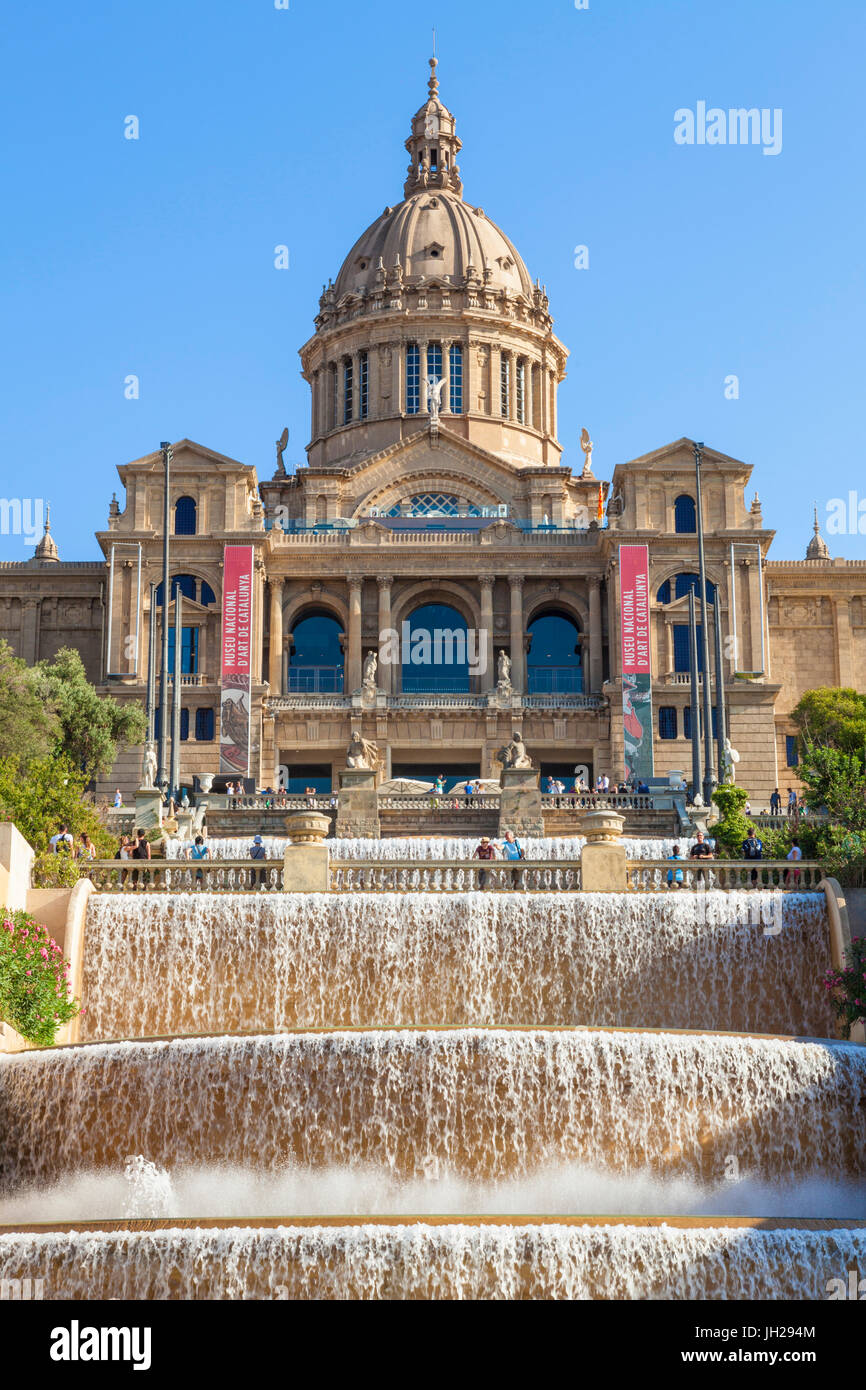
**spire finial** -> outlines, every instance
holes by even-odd
[[[44,526],[44,534],[48,534],[50,531],[50,502],[46,502],[46,514]]]
[[[438,66],[438,59],[434,56],[429,59],[431,74],[428,83],[428,88],[430,97],[435,97],[438,91],[439,83],[436,74],[436,69]],[[435,30],[434,32],[434,55],[435,53]]]
[[[818,506],[816,501],[814,504],[814,518],[813,529],[816,536],[819,534]]]

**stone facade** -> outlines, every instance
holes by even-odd
[[[441,763],[460,763],[484,777],[498,774],[495,752],[519,729],[536,766],[585,767],[619,778],[623,772],[618,546],[637,543],[650,547],[655,773],[691,769],[690,742],[683,736],[690,691],[680,652],[689,599],[676,596],[677,577],[697,570],[697,539],[679,513],[695,495],[693,442],[685,438],[614,468],[610,483],[594,475],[588,435],[579,467],[566,466],[557,431],[557,396],[568,352],[555,336],[547,295],[500,228],[464,199],[454,118],[440,100],[434,66],[427,101],[412,119],[405,195],[363,233],[322,295],[313,335],[301,350],[302,372],[312,391],[307,465],[287,474],[280,449],[272,477],[187,439],[174,444],[170,496],[172,573],[190,577],[183,622],[196,629],[196,655],[182,692],[191,727],[182,751],[182,777],[217,771],[223,547],[243,543],[255,548],[252,774],[260,785],[275,784],[281,769],[329,768],[336,789],[352,729],[379,745],[385,776],[402,764],[435,775]],[[745,503],[751,466],[705,447],[703,489],[707,569],[722,611],[726,700],[731,740],[742,756],[737,776],[762,806],[775,786],[798,785],[786,762],[791,710],[802,691],[819,684],[866,685],[866,563],[831,559],[816,529],[805,561],[769,561],[773,532],[765,526],[759,502]],[[92,680],[120,698],[145,698],[151,584],[162,581],[163,469],[159,451],[118,468],[126,500],[111,505],[107,528],[96,532],[106,563],[64,563],[48,532],[28,563],[0,565],[0,633],[28,663],[76,645]],[[373,692],[362,686],[364,656],[423,604],[447,604],[486,644],[489,662],[458,691],[404,692],[400,667],[380,659]],[[342,628],[342,682],[331,694],[292,689],[293,631],[311,613],[331,615]],[[565,693],[533,687],[530,624],[554,612],[574,622],[581,654],[582,688]],[[134,751],[114,770],[111,785],[137,786],[140,756]],[[504,687],[496,674],[501,651],[511,660]]]

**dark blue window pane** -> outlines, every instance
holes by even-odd
[[[214,730],[215,724],[213,708],[198,708],[196,712],[195,737],[197,741],[212,741],[214,737]]]
[[[676,739],[677,735],[677,711],[676,707],[660,707],[658,712],[659,720],[659,735],[661,739],[666,740]]]
[[[682,573],[676,576],[675,583],[674,598],[679,599],[686,596],[691,589],[696,594],[696,601],[700,601],[700,576],[695,573]],[[707,600],[710,604],[714,604],[716,595],[715,587],[708,579],[706,587]]]
[[[688,673],[690,669],[689,648],[689,624],[674,624],[674,668],[676,672]],[[701,670],[703,655],[702,627],[697,623],[698,670]]]
[[[670,580],[666,580],[659,588],[657,592],[657,601],[661,604],[669,604],[671,601],[671,585]]]
[[[192,497],[185,496],[178,499],[175,508],[175,535],[196,535],[196,503]]]
[[[198,673],[198,643],[199,629],[195,627],[189,627],[183,626],[182,631],[181,664],[181,673],[185,675]],[[175,629],[173,625],[169,628],[168,638],[169,658],[169,671],[173,673],[174,667],[175,635]]]
[[[172,603],[179,591],[185,598],[195,601],[197,596],[196,590],[198,582],[195,576],[188,574],[177,574],[172,577],[170,587],[171,599]],[[161,607],[163,602],[163,584],[159,583],[156,592],[156,604]],[[211,590],[211,600],[213,602],[213,594]]]
[[[557,693],[583,693],[583,676],[578,627],[571,619],[561,614],[544,614],[530,623],[531,645],[527,660],[528,689],[530,694]]]
[[[204,606],[210,606],[216,602],[215,595],[211,587],[206,581],[201,581],[200,603]]]
[[[409,620],[409,642],[402,651],[402,688],[404,692],[465,693],[469,691],[469,654],[467,644],[467,625],[460,613],[448,605],[428,604],[415,610]]]
[[[180,736],[182,741],[187,741],[189,738],[189,708],[183,707],[180,712]]]
[[[288,690],[297,693],[341,693],[343,689],[344,662],[340,640],[343,630],[339,622],[327,612],[309,613],[293,627],[290,653]]]
[[[675,531],[682,534],[695,533],[697,528],[696,521],[696,504],[694,499],[687,495],[682,495],[675,500]]]
[[[799,763],[798,740],[797,736],[789,735],[786,738],[786,760],[787,766],[793,768],[797,767]]]

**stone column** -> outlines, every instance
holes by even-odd
[[[589,581],[589,693],[595,695],[600,694],[602,682],[602,634],[600,584],[600,577],[592,576]]]
[[[481,630],[484,635],[481,640],[485,643],[488,666],[480,682],[480,691],[484,692],[493,688],[496,683],[496,655],[494,649],[494,630],[493,595],[495,576],[491,574],[480,575],[481,616]]]
[[[419,341],[418,347],[419,351],[419,413],[424,414],[428,413],[429,406],[427,382],[428,364],[428,341]]]
[[[836,639],[835,643],[838,661],[837,685],[844,688],[856,686],[852,627],[850,613],[850,604],[848,598],[841,596],[831,599]]]
[[[525,414],[525,422],[530,427],[534,427],[534,403],[533,364],[531,360],[527,359],[525,373],[525,398],[524,402]]]
[[[379,345],[371,345],[368,351],[368,387],[367,398],[368,420],[381,417],[380,372]]]
[[[393,344],[392,367],[392,390],[393,396],[392,405],[393,413],[399,417],[405,410],[405,403],[403,390],[405,351],[405,345],[402,341],[398,341]]]
[[[392,626],[391,619],[391,591],[394,577],[379,575],[376,580],[378,589],[378,613],[379,639],[380,649],[383,638],[382,634]],[[393,676],[393,665],[389,663],[382,663],[381,656],[377,674],[379,687],[387,694],[392,694],[394,689]]]
[[[556,389],[556,374],[555,370],[551,370],[550,375],[550,434],[555,439],[557,435],[557,412]]]
[[[524,643],[523,596],[523,576],[509,576],[510,602],[511,676],[513,690],[517,694],[525,694],[526,682],[526,667]]]
[[[346,675],[346,691],[351,694],[360,689],[362,674],[362,601],[363,579],[357,576],[349,578],[349,618],[348,651]]]
[[[272,578],[269,582],[270,594],[270,635],[269,658],[269,675],[270,695],[274,697],[282,694],[284,689],[282,681],[283,643],[283,592],[284,580]]]

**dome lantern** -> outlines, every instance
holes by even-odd
[[[413,117],[411,133],[405,144],[411,158],[403,193],[405,198],[429,188],[440,188],[462,197],[462,183],[456,157],[463,145],[455,132],[455,119],[439,98],[436,71],[438,60],[434,57],[429,60],[431,72],[428,84],[429,93],[428,100]]]

